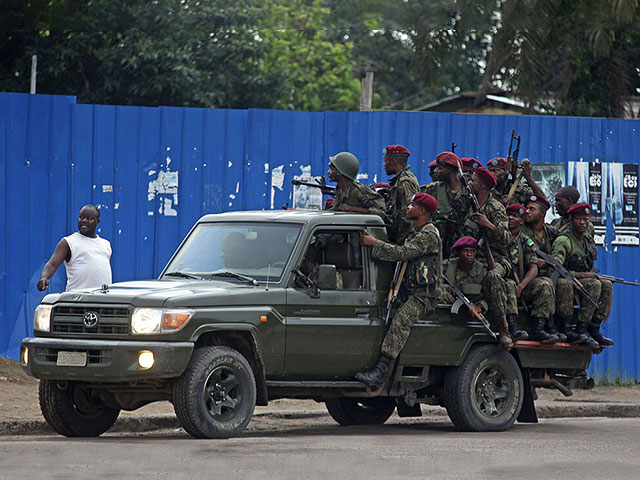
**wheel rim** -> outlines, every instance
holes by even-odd
[[[501,416],[509,406],[510,392],[510,385],[508,377],[500,368],[493,366],[488,366],[479,371],[475,378],[473,392],[473,406],[482,415],[489,418],[495,418]]]
[[[224,422],[234,418],[237,414],[241,407],[243,390],[239,380],[237,371],[227,366],[217,366],[209,375],[204,386],[203,396],[207,411],[211,417],[217,421]]]

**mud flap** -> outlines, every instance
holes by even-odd
[[[524,393],[523,404],[520,413],[517,419],[518,422],[525,423],[538,423],[538,419],[535,408],[533,390],[530,378],[529,369],[525,368],[521,369],[523,380]]]
[[[414,405],[410,406],[405,402],[403,398],[396,398],[396,407],[397,413],[399,417],[418,417],[422,416],[421,406],[420,403],[415,403]]]

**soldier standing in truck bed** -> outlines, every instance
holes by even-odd
[[[443,258],[448,258],[451,247],[457,238],[463,235],[460,232],[465,215],[470,205],[470,197],[459,177],[459,170],[460,160],[453,152],[442,152],[436,156],[435,174],[439,180],[421,187],[421,191],[427,193],[437,199],[439,208],[433,220],[440,233],[443,245]]]
[[[525,159],[519,164],[522,169],[522,176],[527,183],[520,182],[516,188],[511,199],[507,199],[510,190],[513,184],[514,180],[509,180],[509,176],[506,170],[507,162],[506,158],[499,157],[491,159],[487,164],[487,168],[495,175],[497,182],[497,186],[492,195],[504,204],[509,203],[518,203],[523,204],[529,196],[534,195],[541,197],[545,197],[543,190],[537,185],[532,176],[530,160]]]
[[[405,147],[401,145],[390,145],[383,149],[384,164],[385,174],[394,176],[390,179],[388,194],[386,201],[386,214],[391,226],[388,229],[390,241],[399,244],[403,244],[412,227],[411,223],[407,217],[407,209],[414,194],[419,191],[419,184],[417,178],[411,171],[407,161],[410,154],[409,150]]]
[[[600,327],[608,318],[611,310],[613,290],[612,281],[596,278],[594,271],[595,261],[597,257],[597,249],[593,238],[588,234],[590,207],[588,203],[576,203],[568,211],[571,223],[571,228],[556,239],[553,244],[552,254],[555,259],[564,265],[567,270],[575,272],[575,276],[584,287],[590,297],[599,305],[597,309],[580,295],[575,295],[573,284],[569,279],[558,278],[556,286],[558,316],[562,319],[563,324],[569,324],[573,315],[574,303],[576,297],[580,306],[578,312],[578,321],[574,330],[579,336],[586,336],[586,340],[579,342],[587,347],[594,348],[601,346],[610,346],[614,344],[613,340],[606,337],[600,332]]]
[[[415,232],[407,238],[403,245],[396,245],[376,239],[366,231],[361,237],[361,244],[372,247],[372,256],[377,259],[392,262],[408,261],[402,284],[408,298],[396,312],[382,343],[379,358],[373,370],[356,374],[356,379],[368,385],[378,387],[383,385],[392,363],[397,357],[408,339],[412,325],[421,318],[432,312],[437,304],[442,260],[442,245],[438,231],[431,221],[432,216],[438,207],[436,199],[428,194],[416,193],[408,208],[408,218],[414,222]]]
[[[341,152],[336,155],[330,157],[328,176],[330,181],[337,183],[335,197],[334,201],[329,210],[374,214],[378,215],[386,221],[385,208],[383,197],[368,187],[355,180],[359,169],[359,161],[352,153],[346,152]]]

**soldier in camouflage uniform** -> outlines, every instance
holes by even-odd
[[[578,321],[576,327],[577,334],[586,335],[587,339],[582,344],[591,348],[598,348],[602,346],[612,346],[614,342],[600,333],[600,327],[608,318],[611,310],[613,290],[613,284],[608,280],[596,278],[594,271],[597,249],[593,240],[587,233],[589,221],[590,206],[586,203],[577,203],[568,210],[571,220],[571,230],[561,235],[554,241],[552,254],[556,260],[564,265],[567,270],[574,272],[575,276],[585,288],[589,296],[599,305],[597,309],[580,295],[576,296],[580,306],[578,313]],[[573,311],[575,294],[572,282],[566,279],[557,279],[557,310],[559,315],[568,322],[573,315]]]
[[[451,247],[457,238],[464,235],[461,231],[465,215],[470,205],[470,197],[459,177],[459,170],[460,160],[453,152],[442,152],[436,156],[435,174],[439,180],[421,187],[420,190],[436,198],[439,208],[433,220],[434,224],[438,229],[443,243],[443,257],[448,259]]]
[[[388,229],[390,242],[399,244],[403,244],[412,227],[407,215],[407,209],[414,194],[419,191],[419,184],[415,175],[411,172],[410,167],[407,162],[410,153],[408,149],[401,145],[389,145],[383,150],[384,162],[384,168],[387,175],[393,175],[389,183],[390,185],[386,202],[386,211],[387,217],[391,224]]]
[[[460,160],[462,164],[462,169],[465,176],[469,179],[474,172],[477,167],[482,166],[480,162],[474,158],[470,157],[461,157]]]
[[[359,162],[355,156],[348,152],[341,152],[330,158],[328,176],[330,181],[337,183],[335,197],[334,201],[328,210],[337,211],[343,211],[373,214],[379,215],[384,220],[386,220],[384,200],[381,195],[364,185],[355,180],[357,174],[359,169]]]
[[[522,176],[526,183],[521,181],[516,188],[512,197],[508,198],[509,192],[515,180],[516,179],[509,179],[509,172],[506,171],[507,165],[507,159],[499,157],[490,160],[487,164],[487,168],[493,173],[497,181],[497,186],[492,195],[503,204],[512,203],[524,204],[527,198],[532,195],[540,197],[545,197],[544,191],[538,185],[532,177],[531,168],[531,163],[526,158],[519,164],[522,169]]]
[[[499,341],[506,348],[512,347],[513,343],[503,324],[499,319],[504,316],[505,301],[503,297],[504,291],[495,289],[496,284],[488,275],[488,268],[476,259],[478,244],[477,239],[467,236],[463,236],[453,245],[452,249],[457,256],[443,262],[443,274],[453,283],[458,286],[467,297],[475,303],[480,312],[485,313],[491,312],[498,325],[500,332]],[[439,303],[452,303],[456,301],[456,297],[452,289],[447,285],[443,285],[439,299]]]
[[[579,190],[572,186],[566,186],[561,188],[556,192],[555,201],[556,212],[561,216],[552,221],[549,226],[554,236],[554,238],[570,230],[571,226],[570,217],[567,210],[573,205],[577,203],[580,196]],[[594,235],[594,227],[593,223],[589,222],[589,227],[587,232],[593,239]]]
[[[439,289],[440,271],[442,260],[442,245],[438,231],[431,222],[431,218],[438,206],[435,198],[423,193],[417,193],[408,207],[408,218],[414,222],[415,230],[401,246],[377,240],[366,231],[361,237],[361,244],[372,247],[373,258],[391,262],[408,262],[402,284],[408,298],[396,312],[383,341],[381,348],[381,354],[373,370],[356,374],[356,379],[368,385],[379,387],[383,385],[392,362],[399,354],[408,339],[412,325],[418,320],[435,309]]]
[[[551,335],[544,331],[544,326],[547,321],[555,312],[555,295],[553,283],[549,277],[538,277],[538,269],[535,243],[521,231],[525,207],[519,204],[511,204],[506,208],[509,221],[509,229],[512,236],[512,240],[509,246],[509,255],[512,262],[512,278],[506,279],[507,301],[507,319],[510,331],[514,339],[518,339],[518,335],[513,333],[516,329],[515,322],[518,312],[518,301],[519,297],[525,304],[531,304],[530,316],[532,325],[531,339],[545,343],[551,343],[559,340],[564,341],[567,337],[561,338]]]

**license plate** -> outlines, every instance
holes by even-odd
[[[67,366],[82,367],[86,366],[87,360],[87,352],[59,351],[57,358],[57,366]]]

